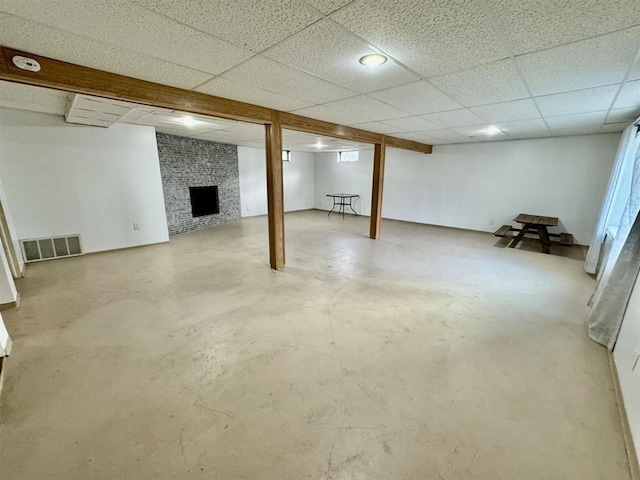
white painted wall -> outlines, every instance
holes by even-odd
[[[361,150],[359,154],[359,162],[337,162],[338,152],[320,153],[316,154],[315,169],[315,208],[329,210],[333,207],[333,199],[326,197],[327,194],[340,193],[360,194],[360,199],[353,199],[352,204],[355,211],[359,214],[366,215],[370,213],[373,166],[373,150]]]
[[[560,230],[572,233],[577,243],[587,245],[591,238],[619,140],[619,133],[581,136],[548,138],[438,146],[434,146],[434,154],[428,155],[393,149],[387,150],[382,216],[386,218],[490,232],[511,221],[519,212],[560,217]],[[329,209],[332,201],[324,195],[338,191],[361,194],[363,200],[359,213],[370,215],[370,199],[373,150],[361,151],[361,160],[356,163],[337,163],[335,154],[317,154],[316,159],[315,208]]]
[[[630,299],[620,333],[614,351],[614,358],[619,377],[624,402],[631,430],[638,456],[640,459],[640,359],[636,365],[636,358],[640,353],[640,283],[637,282]]]
[[[238,147],[239,175],[242,217],[246,217],[267,214],[267,209],[265,149],[246,147]],[[309,209],[313,208],[314,198],[314,154],[305,152],[291,152],[292,162],[283,162],[284,204],[285,211],[291,211]]]
[[[80,233],[85,252],[94,252],[169,241],[154,128],[125,124],[102,128],[68,124],[59,116],[0,108],[0,174],[6,197],[6,208],[10,211],[18,239],[44,237]],[[133,230],[133,222],[140,223],[141,230]]]

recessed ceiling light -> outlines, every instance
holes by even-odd
[[[360,58],[359,61],[362,65],[369,66],[377,66],[383,64],[387,61],[387,57],[383,55],[379,54],[369,54]]]
[[[488,127],[486,131],[488,135],[494,135],[502,132],[501,131],[498,127],[494,126],[496,125],[492,125]]]
[[[325,145],[319,140],[315,143],[315,147],[318,149],[320,149],[324,147]]]

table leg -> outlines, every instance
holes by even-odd
[[[329,217],[332,212],[333,212],[335,207],[337,203],[336,204],[336,199],[337,198],[333,197],[333,205],[331,210],[329,211],[328,215]]]
[[[350,196],[349,201],[349,206],[350,208],[356,216],[358,216],[357,212],[353,209],[352,204],[352,199]]]
[[[513,239],[509,245],[509,248],[515,248],[518,244],[524,237],[525,235],[529,230],[529,225],[527,224],[522,224],[522,226],[521,230],[517,236]]]
[[[551,244],[548,233],[547,227],[543,225],[542,225],[538,227],[538,232],[542,248],[543,253],[548,254],[550,254],[550,248],[549,248]]]

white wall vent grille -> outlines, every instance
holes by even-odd
[[[33,262],[58,258],[82,255],[83,253],[80,239],[80,235],[70,235],[50,238],[28,239],[24,239],[20,241],[22,247],[22,251],[25,262]]]

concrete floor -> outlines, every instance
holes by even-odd
[[[27,277],[19,282],[23,306],[4,315],[15,344],[7,371],[0,410],[0,471],[3,479],[129,479],[388,479],[541,479],[629,479],[629,475],[606,350],[586,339],[586,302],[595,283],[582,271],[581,248],[572,246],[573,258],[505,248],[492,235],[384,220],[380,241],[367,239],[368,219],[303,212],[287,215],[287,269],[278,273],[267,268],[266,219],[261,217],[175,237],[167,244],[30,265]]]

